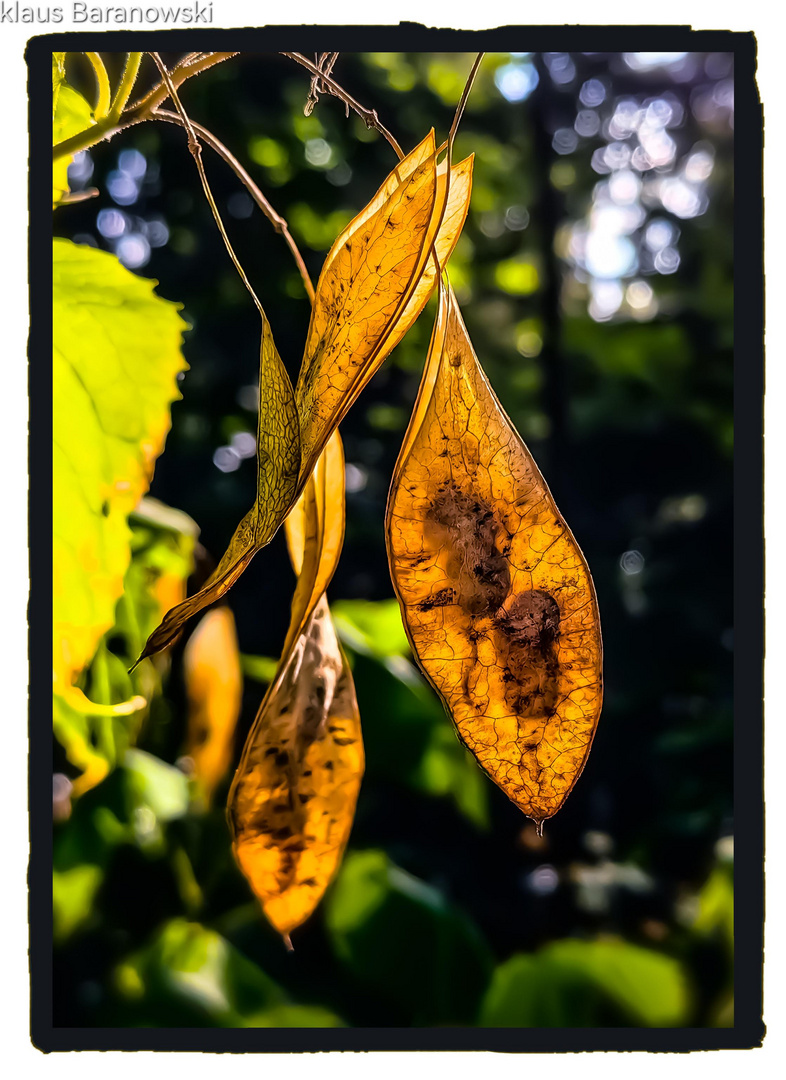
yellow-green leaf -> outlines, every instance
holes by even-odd
[[[174,304],[154,294],[155,282],[132,275],[113,255],[55,239],[53,251],[53,639],[55,691],[69,696],[75,679],[92,658],[101,637],[115,622],[115,605],[123,590],[123,578],[130,561],[130,530],[126,519],[147,489],[170,426],[170,404],[180,396],[175,376],[187,367],[181,352],[182,333],[186,326]]]
[[[65,81],[65,53],[53,53],[52,75],[53,79],[53,146],[87,129],[95,123],[91,107],[85,99]],[[69,190],[67,174],[68,165],[73,161],[73,156],[63,156],[53,163],[53,205],[57,205]]]

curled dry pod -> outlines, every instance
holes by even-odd
[[[456,244],[467,215],[471,188],[473,157],[451,167],[449,184],[446,159],[438,165],[433,131],[392,171],[370,203],[347,225],[328,252],[318,283],[299,378],[295,392],[276,350],[269,325],[265,319],[261,349],[256,502],[238,526],[214,574],[200,591],[170,610],[148,640],[139,659],[152,655],[173,642],[188,619],[222,597],[240,577],[257,551],[269,543],[304,488],[328,440],[371,377],[418,317],[434,289],[436,274],[432,248],[443,267]]]
[[[290,556],[299,576],[292,607],[291,622],[278,670],[252,726],[229,794],[228,813],[235,856],[270,922],[289,941],[289,934],[311,915],[338,867],[350,833],[364,766],[360,721],[351,672],[339,645],[324,594],[339,557],[344,521],[343,456],[337,431],[333,436],[286,525]]]
[[[137,663],[173,643],[178,637],[188,619],[224,596],[242,574],[255,554],[270,541],[293,504],[296,495],[300,460],[299,422],[291,382],[275,345],[269,322],[265,318],[261,340],[259,372],[260,400],[257,429],[257,495],[254,505],[241,521],[213,574],[199,591],[169,610],[148,639]]]
[[[434,289],[436,275],[431,250],[434,245],[441,265],[445,265],[457,241],[466,218],[471,190],[472,156],[451,168],[449,185],[447,158],[438,165],[433,130],[391,173],[370,203],[339,235],[329,251],[319,278],[301,369],[295,394],[302,427],[301,479],[309,475],[330,433],[335,429],[371,377],[414,322]]]
[[[558,812],[587,761],[602,702],[602,649],[598,606],[588,566],[532,457],[503,410],[478,363],[452,293],[441,288],[439,309],[419,396],[396,468],[388,501],[386,528],[391,575],[414,654],[451,714],[460,737],[492,779],[538,825]]]

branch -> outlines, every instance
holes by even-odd
[[[156,51],[150,53],[161,73],[166,96],[171,96],[188,136],[188,147],[195,161],[205,195],[221,235],[231,259],[240,277],[258,309],[264,325],[267,321],[264,310],[245,273],[231,245],[207,179],[201,156],[201,147],[192,124],[179,99],[176,88],[169,72]]]
[[[118,122],[127,102],[135,82],[143,56],[143,52],[130,52],[127,56],[125,68],[109,112],[110,117],[115,124]]]
[[[309,95],[304,107],[304,115],[309,116],[318,102],[320,92],[326,92],[327,89],[322,81],[316,75],[312,77],[310,88]],[[332,53],[322,53],[317,56],[317,65],[321,71],[330,76],[339,54],[337,51]]]
[[[203,54],[192,53],[180,60],[168,74],[170,83],[176,91],[188,78],[240,54],[236,52]],[[138,116],[146,116],[171,95],[166,79],[132,104],[127,114],[130,121]]]
[[[401,160],[404,156],[403,151],[393,136],[381,122],[375,110],[368,110],[361,105],[330,76],[327,72],[299,53],[291,52],[281,53],[304,67],[320,80],[321,87],[344,102],[347,106],[355,111],[363,120],[368,128],[375,129],[382,134]]]
[[[98,123],[53,147],[53,161],[71,155],[88,148],[149,117],[151,112],[169,96],[170,92],[164,81],[126,109],[126,104],[135,80],[142,54],[133,52],[129,57],[120,87],[108,115]],[[218,53],[198,54],[190,53],[178,63],[170,76],[170,81],[175,89],[189,78],[238,54],[234,53]]]
[[[99,53],[95,52],[86,52],[85,55],[92,65],[96,78],[98,93],[94,114],[97,120],[101,120],[109,111],[111,94],[109,81],[105,66]]]
[[[310,301],[313,305],[315,295],[313,286],[304,261],[296,243],[290,233],[285,219],[278,214],[246,170],[222,142],[207,129],[192,120],[191,126],[201,139],[223,158],[245,186],[254,200],[278,233],[282,235],[294,258]],[[181,126],[186,127],[184,120],[179,114],[156,108],[151,115],[151,119],[158,119]]]

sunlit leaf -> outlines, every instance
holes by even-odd
[[[169,431],[171,402],[180,397],[175,376],[186,367],[181,351],[182,333],[186,325],[177,313],[177,306],[153,294],[154,283],[128,272],[112,254],[55,239],[53,271],[53,662],[56,694],[73,698],[70,705],[78,711],[86,706],[72,684],[92,658],[103,634],[112,627],[131,555],[128,516],[149,486],[155,461]],[[84,769],[86,755],[74,747],[73,763]]]
[[[287,521],[287,536],[293,564],[299,575],[292,607],[291,622],[278,670],[252,726],[229,795],[228,805],[236,858],[272,925],[285,937],[311,915],[337,868],[350,833],[364,764],[359,715],[350,670],[338,643],[324,593],[336,567],[343,537],[344,515],[344,462],[337,431],[323,454],[301,500]]]
[[[260,351],[259,383],[260,397],[257,437],[257,496],[254,506],[241,521],[214,573],[201,590],[170,610],[148,640],[138,660],[158,652],[176,639],[188,619],[223,596],[240,576],[256,553],[270,541],[289,511],[296,497],[300,460],[299,423],[291,383],[274,343],[269,323],[265,320]]]
[[[222,606],[205,613],[187,643],[183,656],[183,672],[188,703],[188,732],[185,753],[193,762],[194,774],[205,802],[209,805],[215,789],[227,773],[232,759],[234,733],[241,707],[242,693],[242,677],[234,617],[228,607]]]
[[[558,812],[586,762],[601,706],[601,641],[597,603],[587,565],[531,456],[499,404],[475,356],[452,293],[443,292],[421,390],[395,473],[388,504],[387,533],[391,572],[410,641],[424,671],[445,702],[461,738],[487,773],[528,816],[538,823]]]
[[[52,107],[53,119],[56,114],[58,100],[60,88],[65,78],[65,52],[52,52],[52,88],[53,98]]]
[[[85,99],[65,81],[65,53],[52,53],[53,106],[53,146],[85,130],[96,122],[91,107]],[[53,205],[57,205],[69,190],[67,170],[74,157],[68,155],[59,158],[53,165]]]
[[[446,160],[438,166],[433,131],[394,170],[365,209],[346,226],[329,251],[319,280],[298,383],[294,394],[266,323],[260,368],[260,413],[258,437],[258,496],[254,507],[242,520],[214,574],[200,591],[171,610],[149,639],[139,659],[152,655],[173,641],[189,618],[222,597],[241,575],[257,551],[270,541],[304,488],[329,438],[370,378],[417,318],[434,288],[436,276],[432,245],[443,268],[455,245],[467,215],[471,187],[472,157],[453,167],[448,185]]]

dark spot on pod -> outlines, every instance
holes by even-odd
[[[512,643],[543,652],[548,651],[559,636],[560,612],[558,604],[550,594],[543,590],[529,590],[518,595],[514,598],[507,611],[500,612],[495,621],[498,627]]]
[[[305,804],[312,799],[315,795],[306,793],[307,794],[299,794],[298,798],[301,804]]]
[[[334,725],[328,725],[327,731],[332,734],[343,730],[342,726]]]
[[[354,743],[357,741],[353,738],[340,738],[334,737],[333,741],[336,746],[343,747]]]
[[[271,834],[272,839],[279,841],[287,839],[293,835],[290,826],[286,826],[273,831]]]
[[[289,762],[289,755],[287,751],[282,751],[277,754],[275,760],[275,764],[280,767],[286,766]]]
[[[310,770],[304,770],[302,775],[305,776],[311,776],[312,774],[312,770],[308,769]]]
[[[270,747],[266,749],[264,757],[267,757],[278,754],[278,747]]]
[[[332,771],[334,768],[334,764],[332,760],[330,761],[325,762],[324,767],[327,770]]]
[[[316,879],[312,877],[304,880],[301,883],[302,886],[310,887],[314,887],[318,884]]]
[[[450,605],[455,602],[455,590],[452,588],[445,588],[432,595],[418,605],[420,611],[425,612],[429,611],[436,607],[441,607]]]
[[[506,611],[499,612],[495,619],[500,654],[504,658],[505,670],[502,676],[508,705],[515,714],[523,718],[550,716],[555,711],[559,695],[560,665],[554,648],[559,636],[560,612],[558,604],[550,594],[543,590],[530,590],[516,596]]]
[[[454,585],[454,601],[460,604],[470,616],[492,615],[501,608],[510,591],[510,572],[507,559],[497,547],[498,535],[503,531],[494,516],[491,506],[477,493],[468,494],[452,484],[437,494],[427,515],[427,528],[435,545],[448,548],[447,573]]]
[[[109,517],[110,513],[110,506],[109,502],[105,500],[101,506],[101,514],[105,517]]]

